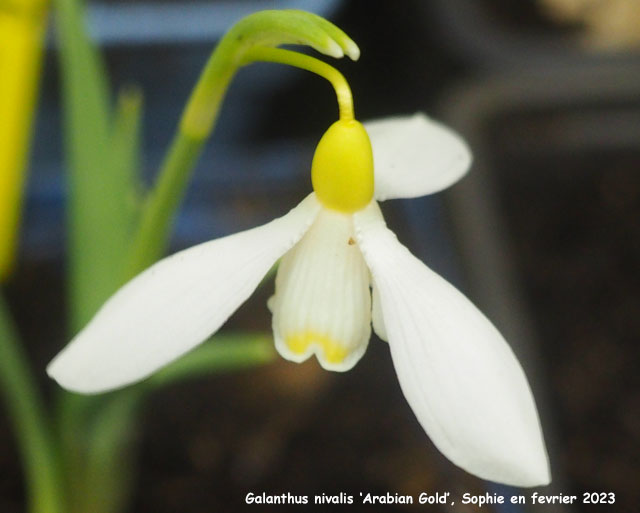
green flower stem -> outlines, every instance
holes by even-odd
[[[205,143],[214,128],[220,106],[233,77],[240,67],[248,62],[247,56],[259,49],[265,50],[283,44],[301,44],[310,46],[322,53],[341,58],[345,53],[355,60],[359,57],[359,48],[346,34],[329,22],[313,14],[294,10],[262,11],[243,18],[223,37],[207,63],[186,106],[176,134],[159,172],[157,183],[144,205],[138,228],[134,233],[129,255],[123,270],[123,281],[127,280],[160,258],[167,242],[174,214],[182,200],[193,169]],[[304,56],[296,61],[291,55],[276,60],[273,53],[261,60],[272,60],[289,63],[321,74],[333,82],[339,83],[338,72],[328,72],[328,66]],[[342,85],[338,95],[341,108],[348,116],[351,94]]]
[[[179,206],[193,168],[202,151],[205,140],[194,135],[190,135],[184,127],[190,110],[188,106],[184,119],[172,144],[156,185],[147,201],[125,271],[124,280],[128,280],[155,261],[162,252],[166,242],[166,233],[171,223],[173,213]],[[313,57],[291,51],[267,47],[254,47],[245,52],[240,62],[243,66],[257,61],[274,62],[297,67],[314,73],[328,80],[335,89],[341,119],[346,120],[354,119],[354,113],[352,95],[349,85],[343,75],[331,66]],[[214,92],[217,103],[221,101],[227,86],[218,84]],[[195,97],[200,89],[196,88]],[[225,77],[222,82],[229,80]]]
[[[356,44],[342,31],[333,24],[314,14],[293,10],[271,11],[267,10],[252,14],[244,18],[231,28],[220,42],[206,66],[186,107],[180,126],[181,130],[195,138],[206,139],[211,132],[215,123],[221,101],[234,74],[242,64],[246,52],[256,48],[275,47],[284,44],[301,44],[310,46],[320,52],[338,58],[343,57],[345,53],[355,60],[359,57],[359,50]]]
[[[53,0],[56,26],[63,101],[65,148],[69,190],[69,200],[67,205],[70,309],[72,331],[76,333],[93,315],[101,305],[117,287],[122,256],[128,247],[128,235],[131,227],[127,225],[127,209],[123,207],[128,199],[127,182],[121,181],[121,174],[112,170],[112,111],[106,74],[101,56],[87,35],[84,22],[84,2],[80,0]]]
[[[63,504],[62,489],[56,455],[42,400],[33,381],[26,355],[23,350],[3,299],[0,295],[0,382],[9,416],[14,425],[14,431],[20,450],[28,485],[28,490],[31,513],[67,513]]]
[[[342,120],[353,120],[354,116],[353,102],[351,90],[348,83],[342,74],[336,69],[328,64],[313,57],[296,52],[282,49],[266,47],[255,47],[246,52],[243,59],[243,65],[258,61],[269,62],[284,64],[306,70],[316,74],[324,78],[331,83],[336,93],[339,110],[339,115]]]

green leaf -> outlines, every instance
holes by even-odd
[[[70,301],[72,328],[74,332],[84,325],[120,283],[122,260],[127,248],[130,231],[127,220],[127,210],[120,207],[124,198],[130,197],[131,183],[126,173],[117,171],[123,162],[112,162],[114,139],[107,81],[103,61],[86,33],[83,4],[75,0],[54,0],[57,28],[57,37],[62,83],[69,192],[68,216],[69,242]]]
[[[231,334],[218,334],[192,351],[156,373],[140,385],[153,389],[164,386],[189,378],[247,368],[267,363],[273,360],[276,355],[272,335],[263,333],[235,333]]]
[[[0,391],[4,397],[8,416],[12,423],[20,452],[27,482],[30,506],[29,511],[33,513],[66,513],[63,501],[59,467],[52,435],[41,396],[34,380],[28,360],[11,319],[3,297],[0,295]]]
[[[156,261],[161,257],[169,239],[173,218],[183,199],[194,168],[202,150],[203,142],[187,135],[179,133],[174,140],[164,161],[163,166],[155,185],[143,203],[138,223],[131,244],[128,249],[123,272],[120,276],[122,283],[127,281]]]
[[[125,510],[135,482],[135,454],[130,449],[135,441],[141,395],[138,390],[128,389],[107,395],[87,427],[88,441],[86,452],[85,472],[83,479],[82,493],[77,502],[76,507],[79,512],[104,513],[117,513]]]
[[[127,234],[131,234],[134,228],[141,202],[141,184],[139,180],[141,136],[141,123],[143,99],[141,90],[136,87],[127,87],[120,92],[117,103],[111,143],[110,178],[114,183],[112,189],[121,189],[126,193],[112,199],[120,213],[115,222],[126,227]]]

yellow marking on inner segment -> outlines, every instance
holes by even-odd
[[[325,335],[310,331],[307,331],[290,336],[286,338],[286,345],[294,354],[301,355],[305,354],[308,350],[310,346],[315,345],[321,348],[324,358],[328,363],[335,364],[342,363],[350,352],[341,344],[330,337]]]

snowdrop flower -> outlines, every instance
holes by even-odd
[[[319,142],[312,164],[313,192],[287,214],[263,226],[195,246],[160,261],[121,288],[50,365],[47,372],[66,389],[86,393],[105,391],[139,381],[207,339],[251,294],[274,263],[281,258],[274,295],[269,302],[277,351],[286,359],[299,363],[314,355],[326,370],[347,371],[364,355],[372,329],[389,345],[402,390],[418,419],[439,450],[459,466],[485,479],[529,487],[549,483],[548,461],[534,401],[522,369],[501,334],[469,300],[410,253],[386,225],[376,201],[425,195],[447,188],[464,175],[471,161],[466,144],[450,130],[420,114],[411,117],[382,120],[364,126],[352,119],[342,119],[333,124]]]

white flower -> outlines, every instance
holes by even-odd
[[[94,394],[139,381],[204,341],[249,297],[271,266],[282,257],[276,280],[276,292],[268,304],[273,313],[273,330],[277,349],[284,358],[300,363],[314,354],[326,370],[347,371],[363,356],[370,337],[371,324],[380,338],[388,341],[402,390],[423,428],[440,450],[457,465],[485,479],[521,486],[545,485],[550,481],[548,460],[533,398],[523,371],[506,342],[486,317],[461,293],[415,258],[386,226],[375,199],[366,190],[366,164],[360,181],[360,161],[353,161],[353,153],[340,153],[353,142],[338,134],[338,141],[323,143],[333,129],[329,130],[319,145],[313,165],[314,192],[286,215],[265,225],[190,248],[162,260],[122,287],[48,367],[49,374],[68,390]],[[422,196],[449,187],[467,172],[471,158],[466,145],[455,133],[422,115],[367,123],[375,165],[375,198],[379,200]],[[346,162],[357,171],[356,178],[342,171]],[[363,130],[365,140],[354,143],[358,148],[371,148]]]

